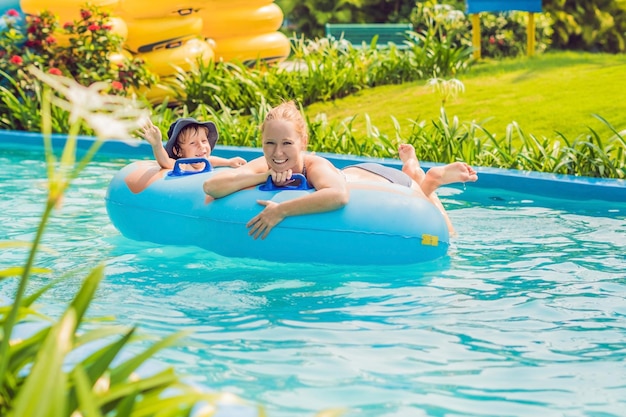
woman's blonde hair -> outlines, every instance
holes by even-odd
[[[302,113],[293,101],[287,101],[271,109],[266,116],[265,120],[261,126],[261,131],[263,134],[266,123],[271,120],[285,120],[293,123],[296,131],[305,144],[307,144],[309,138],[307,125]]]

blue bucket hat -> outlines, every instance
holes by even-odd
[[[177,142],[179,135],[184,128],[191,125],[205,126],[208,130],[208,138],[212,151],[219,137],[216,126],[213,122],[200,122],[193,118],[181,118],[170,125],[167,135],[168,135],[168,140],[165,146],[165,149],[170,157],[174,159],[180,158],[174,154],[174,147]]]

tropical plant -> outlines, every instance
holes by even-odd
[[[425,55],[432,53],[416,46],[415,50],[402,51],[394,47],[379,49],[374,46],[354,49],[347,41],[324,38],[313,40],[301,38],[292,40],[293,44],[292,59],[300,70],[293,71],[280,66],[259,65],[250,68],[242,64],[218,62],[207,64],[200,63],[189,71],[179,71],[174,78],[167,80],[167,85],[175,94],[174,100],[192,112],[201,106],[216,110],[225,107],[249,113],[263,102],[275,103],[284,100],[293,99],[305,105],[320,101],[328,101],[347,96],[366,88],[389,84],[397,84],[422,78],[424,74],[437,73],[460,72],[468,68],[471,52],[448,55],[445,64],[438,58],[423,60],[415,54]]]
[[[435,4],[431,1],[417,4],[412,17],[414,24],[416,41],[406,41],[411,49],[412,63],[422,74],[422,78],[455,76],[467,70],[471,59],[472,49],[465,15],[451,6]]]
[[[543,10],[549,14],[554,22],[552,43],[556,48],[582,50],[597,52],[604,52],[617,53],[626,51],[626,0],[587,0],[583,2],[574,0],[543,0]]]
[[[509,125],[503,138],[499,139],[482,126],[473,122],[460,122],[457,117],[449,117],[442,106],[439,119],[430,126],[423,121],[413,121],[414,130],[406,141],[413,144],[418,154],[426,160],[439,162],[468,161],[473,165],[572,175],[622,179],[626,178],[626,138],[623,132],[618,131],[605,120],[597,116],[613,134],[607,140],[591,128],[589,134],[580,136],[571,141],[564,137],[556,141],[526,133],[515,121]]]
[[[31,244],[19,242],[0,242],[0,249],[28,247],[28,257],[24,266],[0,270],[0,280],[19,276],[16,292],[11,304],[0,306],[0,415],[11,417],[142,416],[190,416],[210,416],[216,412],[221,395],[203,392],[187,384],[169,367],[144,376],[135,371],[158,351],[174,344],[184,333],[171,335],[139,351],[135,347],[146,345],[137,338],[138,329],[90,324],[86,314],[103,274],[104,266],[100,264],[87,275],[72,301],[58,319],[47,316],[34,308],[34,303],[56,284],[56,280],[39,288],[31,288],[31,275],[54,272],[36,266],[35,261],[46,226],[54,212],[61,207],[64,193],[94,155],[104,138],[126,139],[147,115],[147,111],[121,97],[102,94],[111,87],[104,82],[84,87],[72,80],[47,74],[31,66],[30,71],[37,91],[42,88],[39,79],[45,83],[42,92],[42,126],[48,177],[47,185],[48,195],[38,229]],[[50,113],[53,106],[68,112],[72,122],[62,156],[57,160],[52,149]],[[99,138],[81,160],[76,160],[76,141],[81,122],[89,123]]]

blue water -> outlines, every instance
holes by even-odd
[[[343,407],[347,417],[480,416],[626,416],[626,203],[586,202],[542,198],[473,186],[441,189],[441,196],[458,231],[448,257],[432,263],[408,267],[364,268],[274,263],[226,258],[191,247],[167,247],[125,239],[110,223],[103,203],[108,181],[127,161],[100,159],[90,165],[68,193],[59,212],[51,220],[43,243],[50,251],[40,253],[36,263],[70,277],[45,295],[41,308],[52,314],[62,311],[82,277],[101,260],[106,263],[106,277],[89,312],[91,316],[114,314],[119,323],[137,325],[143,333],[164,335],[184,329],[194,332],[185,345],[159,354],[157,361],[172,365],[191,381],[217,390],[231,392],[266,408],[269,417],[311,416],[328,407]],[[45,199],[44,167],[39,154],[0,149],[0,240],[32,240]],[[25,252],[11,249],[1,251],[0,268],[23,264]],[[0,302],[9,302],[15,288],[15,281],[0,282]],[[48,281],[43,277],[34,277],[33,287]],[[167,225],[153,225],[170,234]]]

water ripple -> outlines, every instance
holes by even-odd
[[[97,262],[105,262],[106,277],[90,310],[91,316],[112,315],[123,324],[138,325],[142,331],[161,336],[183,329],[193,331],[183,345],[160,354],[156,360],[175,366],[192,381],[221,390],[231,391],[266,406],[271,417],[309,416],[326,407],[348,407],[347,417],[462,416],[620,416],[626,408],[626,225],[623,206],[537,200],[499,192],[496,199],[470,190],[466,202],[463,194],[450,193],[442,197],[458,230],[448,257],[430,264],[407,267],[362,268],[314,265],[285,265],[249,260],[233,260],[189,247],[167,247],[132,241],[120,236],[108,220],[103,200],[107,183],[122,163],[100,161],[93,164],[65,197],[62,210],[54,215],[43,243],[52,250],[40,254],[36,264],[69,276],[41,299],[42,309],[57,315],[79,286],[79,282]],[[25,174],[15,178],[6,172],[0,173],[0,193],[14,197],[0,201],[0,239],[32,240],[46,196],[42,180],[43,164],[19,154],[0,157],[0,162],[14,165]],[[3,251],[0,268],[20,264],[26,258],[23,249]],[[0,281],[0,301],[9,302],[15,290],[15,280]],[[33,288],[48,282],[48,276],[34,276]]]

